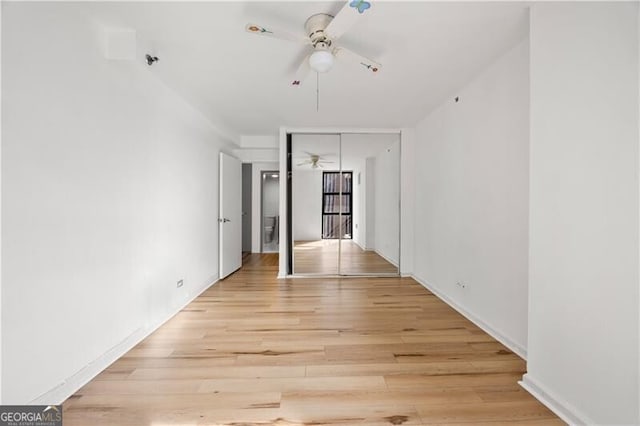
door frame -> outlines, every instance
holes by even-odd
[[[248,223],[248,235],[249,243],[248,252],[251,253],[252,249],[252,239],[253,231],[252,229],[253,225],[252,221],[253,221],[252,215],[253,207],[253,164],[242,162],[242,200],[244,205],[244,198],[246,194],[245,187],[245,167],[250,171],[250,177],[248,183],[249,207],[248,211],[243,209],[242,225],[243,229],[242,239],[243,237],[243,253],[248,251],[244,249],[245,229],[245,219]]]
[[[326,277],[331,275],[293,275],[292,218],[292,205],[290,201],[292,196],[292,135],[297,134],[392,134],[399,134],[400,173],[399,180],[399,259],[398,274],[392,274],[396,276],[411,275],[410,266],[413,262],[407,262],[403,259],[408,252],[409,244],[403,249],[403,234],[414,232],[408,228],[409,221],[403,220],[403,210],[409,207],[407,201],[413,205],[413,196],[403,196],[403,184],[408,176],[403,172],[405,163],[407,159],[403,154],[403,144],[407,141],[414,143],[411,137],[404,138],[410,133],[408,129],[396,128],[355,128],[333,127],[291,127],[281,126],[280,131],[280,227],[279,268],[278,278],[315,277]],[[343,278],[368,276],[373,277],[377,276],[386,277],[390,274],[359,274],[357,275],[337,275]],[[286,179],[281,178],[286,175]]]

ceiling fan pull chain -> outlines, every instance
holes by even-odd
[[[317,79],[317,86],[316,93],[317,97],[316,108],[317,112],[319,112],[319,74],[321,73],[317,72],[316,71]]]

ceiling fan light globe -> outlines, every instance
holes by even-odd
[[[329,71],[332,67],[334,62],[334,57],[329,51],[325,50],[317,50],[309,56],[309,65],[313,70],[317,72],[322,73]]]

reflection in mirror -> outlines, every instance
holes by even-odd
[[[335,185],[331,178],[325,178],[325,172],[340,172],[340,135],[293,135],[292,140],[292,223],[293,245],[293,274],[338,275],[338,236],[333,217],[340,217],[331,210],[339,207],[339,202],[328,195],[326,199],[323,193],[325,185]]]
[[[399,262],[400,143],[399,134],[292,135],[292,210],[293,274],[348,275],[397,275]]]
[[[340,271],[341,275],[353,275],[368,274],[375,275],[398,274],[400,225],[399,221],[400,185],[400,140],[398,134],[342,134],[342,167],[353,174],[353,198],[352,209],[353,232],[351,240],[346,238],[341,241]]]

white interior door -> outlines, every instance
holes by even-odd
[[[219,238],[220,244],[219,251],[220,279],[224,278],[241,267],[242,259],[242,172],[241,160],[221,152],[220,157],[220,171],[219,230]]]

